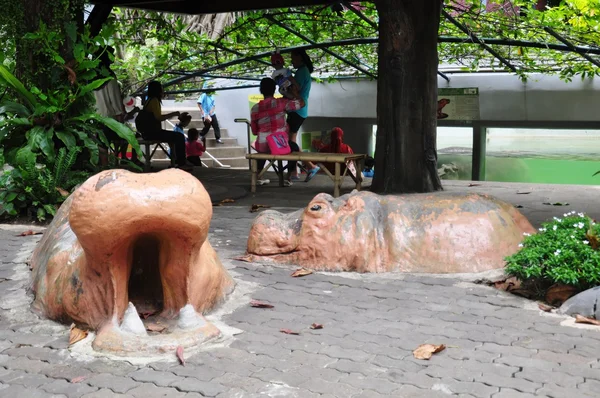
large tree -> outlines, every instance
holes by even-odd
[[[379,18],[378,80],[377,85],[377,128],[375,177],[372,186],[373,191],[382,193],[405,192],[428,192],[442,189],[437,169],[436,134],[437,77],[438,59],[437,45],[441,8],[441,0],[377,0],[376,4]]]

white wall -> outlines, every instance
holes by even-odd
[[[600,81],[576,78],[570,83],[563,82],[557,76],[532,75],[525,84],[517,76],[506,74],[485,74],[462,74],[450,75],[450,83],[439,77],[438,84],[440,88],[478,87],[480,91],[480,118],[484,120],[530,121],[600,121]],[[376,82],[365,80],[343,80],[332,83],[317,84],[313,82],[309,102],[309,117],[300,131],[314,131],[330,129],[338,125],[344,129],[346,141],[357,151],[367,151],[369,126],[376,123]],[[246,141],[246,128],[244,124],[233,123],[235,118],[250,118],[248,95],[258,93],[258,88],[217,92],[216,101],[216,112],[222,126],[228,129],[231,136],[236,137],[242,146]],[[196,107],[195,101],[178,102],[164,101],[166,106]]]

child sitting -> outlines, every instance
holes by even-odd
[[[192,128],[188,130],[188,136],[186,142],[186,153],[187,161],[192,164],[196,166],[201,166],[202,164],[200,158],[205,151],[205,147],[202,143],[198,141],[199,136],[199,132],[196,128]]]
[[[178,118],[179,119],[179,123],[173,128],[173,131],[178,132],[185,135],[184,130],[190,123],[192,119],[192,116],[187,112],[182,112]]]
[[[271,57],[271,61],[272,65],[275,69],[271,77],[276,83],[279,88],[279,92],[283,95],[287,97],[287,91],[289,87],[292,83],[292,73],[290,69],[284,67],[285,61],[281,54],[277,50]]]

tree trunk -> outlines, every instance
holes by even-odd
[[[437,119],[437,71],[438,65],[437,42],[442,0],[375,0],[379,16],[379,28],[377,116],[377,136],[375,158],[375,173],[372,185],[372,191],[380,193],[406,193],[429,192],[443,189],[437,171],[436,133]]]

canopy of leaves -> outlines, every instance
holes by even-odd
[[[115,43],[121,49],[118,75],[130,93],[142,89],[148,80],[155,78],[168,82],[178,78],[170,89],[200,88],[202,80],[214,76],[241,78],[257,78],[271,72],[268,53],[274,50],[317,43],[322,47],[308,50],[315,64],[315,76],[320,78],[347,77],[372,77],[376,75],[377,58],[378,18],[375,3],[354,2],[343,5],[247,12],[242,15],[230,15],[225,28],[222,22],[215,29],[205,25],[198,29],[198,23],[186,16],[120,9],[114,11],[108,28],[114,31]],[[600,0],[567,0],[563,1],[501,0],[445,0],[440,29],[439,59],[442,68],[457,71],[515,71],[524,78],[531,72],[558,74],[567,81],[577,74],[583,77],[598,75],[600,59]],[[488,45],[488,50],[478,43],[477,38]],[[193,79],[181,78],[192,73]],[[215,35],[216,30],[222,30],[221,35]]]

